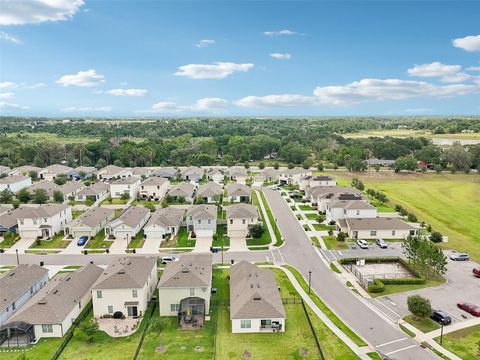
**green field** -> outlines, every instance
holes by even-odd
[[[464,360],[478,360],[480,357],[480,325],[476,325],[471,327],[460,330],[444,335],[443,340],[443,346]],[[439,343],[439,338],[434,339]]]
[[[354,133],[350,133],[342,134],[343,137],[348,138],[355,138],[378,137],[385,137],[387,136],[403,138],[410,137],[443,138],[456,139],[480,139],[480,133],[467,133],[445,134],[434,134],[427,130],[421,130],[403,129],[399,130],[395,129],[389,130],[375,130],[358,132]]]
[[[399,204],[415,214],[419,220],[432,225],[434,231],[439,231],[450,239],[447,243],[440,246],[468,252],[473,259],[480,261],[480,224],[478,220],[480,212],[480,176],[473,174],[469,175],[463,174],[423,174],[419,173],[411,174],[380,173],[356,174],[344,172],[333,172],[329,175],[345,180],[357,176],[364,182],[367,188],[373,188],[385,192],[390,200],[390,205]]]
[[[60,136],[56,134],[52,133],[44,132],[17,132],[15,133],[6,133],[7,137],[12,138],[16,138],[20,137],[25,140],[40,141],[53,141],[64,144],[86,143],[99,141],[102,139],[100,137],[90,136],[89,135],[75,136],[71,135],[67,136]],[[145,140],[145,138],[128,138],[126,137],[121,140],[127,140],[135,142],[140,142]]]

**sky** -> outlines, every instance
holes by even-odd
[[[480,2],[466,1],[200,1],[0,0],[0,115],[72,117],[97,116],[113,117],[214,116],[280,116],[423,115],[480,114]]]

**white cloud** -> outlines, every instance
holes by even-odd
[[[107,94],[117,96],[135,96],[133,97],[143,96],[147,94],[147,90],[145,89],[135,89],[131,88],[133,89],[112,89],[104,92]]]
[[[480,35],[475,35],[477,36],[467,36],[463,38],[458,38],[453,40],[453,46],[471,52],[475,52],[480,51]]]
[[[440,79],[442,82],[455,83],[463,82],[470,79],[471,77],[472,76],[464,72],[459,72],[454,74],[445,76]]]
[[[198,100],[194,104],[188,105],[184,105],[178,104],[174,102],[165,101],[159,102],[153,105],[151,110],[147,110],[137,111],[140,112],[156,113],[161,112],[215,112],[224,111],[229,101],[221,98],[203,98]]]
[[[292,107],[304,105],[310,105],[315,103],[316,99],[315,97],[295,94],[282,94],[280,95],[254,96],[247,96],[237,100],[234,103],[238,106],[250,108],[257,107]]]
[[[36,84],[27,85],[27,88],[32,89],[36,89],[46,87],[46,84],[44,83],[34,83]]]
[[[301,35],[300,33],[286,29],[282,29],[284,30],[272,31],[265,31],[263,34],[267,36],[286,36],[297,35]]]
[[[440,77],[457,73],[461,70],[461,65],[448,65],[438,62],[432,62],[434,63],[426,64],[416,65],[412,68],[408,69],[408,74],[412,76],[425,77]]]
[[[0,33],[0,40],[7,42],[8,42],[16,44],[22,44],[23,42],[19,39],[13,36],[2,31]]]
[[[272,56],[270,57],[277,59],[284,59],[288,60],[291,59],[291,54],[287,53],[273,53],[269,55]]]
[[[91,107],[73,107],[75,106],[71,107],[62,108],[61,111],[66,112],[108,112],[112,110],[112,107],[107,106]]]
[[[4,0],[0,0],[0,5],[1,9],[0,16],[0,25],[20,25],[30,23],[38,23],[52,21],[62,21],[70,19],[84,4],[84,0]]]
[[[226,106],[228,103],[228,101],[224,99],[220,98],[204,98],[197,100],[197,102],[193,105],[192,109],[198,111],[214,111],[223,110]]]
[[[194,44],[198,48],[202,48],[210,46],[215,44],[216,42],[215,40],[211,39],[203,39]]]
[[[436,109],[426,108],[411,108],[409,109],[405,109],[404,111],[408,113],[425,113],[434,112],[435,110]]]
[[[0,89],[4,89],[13,88],[17,87],[17,84],[13,82],[7,81],[3,81],[5,82],[0,82]]]
[[[13,103],[4,102],[0,102],[0,110],[24,110],[29,109],[29,107]]]
[[[8,93],[0,93],[0,99],[3,99],[10,98],[14,97],[15,94],[11,92],[6,92]]]
[[[466,70],[471,71],[480,71],[480,66],[470,66],[472,67],[467,67]]]
[[[179,67],[175,75],[181,76],[185,76],[189,77],[193,79],[223,79],[236,72],[246,72],[255,66],[254,64],[248,63],[240,64],[229,62],[216,62],[213,64],[190,64]]]
[[[66,75],[63,76],[56,82],[64,86],[76,86],[87,87],[96,86],[101,83],[105,82],[104,76],[96,73],[96,70],[92,69],[85,71],[80,71],[76,74]]]

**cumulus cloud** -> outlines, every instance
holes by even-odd
[[[435,110],[436,109],[426,108],[411,108],[409,109],[405,109],[404,111],[408,113],[425,113],[434,112]]]
[[[250,108],[259,107],[292,107],[304,105],[310,105],[316,102],[316,97],[293,94],[282,94],[280,95],[254,96],[247,96],[237,100],[234,103],[238,106]]]
[[[423,77],[440,77],[457,73],[461,70],[461,65],[448,65],[438,62],[432,62],[434,63],[426,64],[416,65],[412,68],[408,69],[408,74],[412,76]]]
[[[13,88],[17,87],[17,84],[13,82],[9,81],[3,81],[5,82],[0,82],[0,89],[4,89]]]
[[[0,16],[0,25],[19,25],[31,23],[37,23],[53,21],[62,21],[70,19],[84,4],[84,0],[30,0],[26,1],[16,0],[0,0],[1,9]]]
[[[0,99],[3,99],[10,98],[14,97],[15,94],[11,92],[8,92],[4,93],[0,93]]]
[[[96,86],[104,82],[105,82],[104,76],[96,73],[96,70],[92,69],[85,71],[80,71],[76,74],[66,75],[63,76],[56,82],[64,86],[74,86],[89,87]]]
[[[447,75],[441,78],[441,82],[456,83],[463,82],[469,80],[471,77],[472,76],[464,72],[459,72],[451,75]]]
[[[17,104],[13,103],[4,102],[0,102],[0,110],[25,110],[30,108],[27,106]]]
[[[229,62],[215,62],[212,64],[190,64],[179,67],[175,75],[180,76],[185,76],[194,79],[221,79],[225,78],[234,73],[239,72],[246,72],[253,68],[255,64],[247,63],[240,64]]]
[[[282,29],[284,30],[272,31],[265,31],[263,34],[267,36],[287,36],[296,35],[300,35],[300,33],[286,29]]]
[[[463,38],[458,38],[453,40],[453,46],[470,52],[476,52],[480,51],[480,35],[475,35],[477,36],[467,36]]]
[[[14,36],[13,36],[2,31],[0,33],[0,40],[3,41],[12,43],[17,44],[22,44],[23,42],[19,39]]]
[[[107,94],[117,96],[131,96],[135,97],[144,96],[148,93],[146,89],[133,89],[135,88],[127,89],[122,89],[118,88],[120,89],[112,89],[104,92]]]
[[[273,53],[269,55],[272,56],[270,57],[277,59],[283,59],[287,60],[291,59],[291,54],[287,53]]]
[[[471,71],[480,71],[480,66],[469,66],[471,67],[467,67],[466,70]]]
[[[188,105],[184,105],[178,104],[174,102],[165,101],[159,102],[153,105],[151,110],[143,110],[138,112],[148,112],[152,113],[165,112],[215,112],[224,111],[229,101],[221,98],[203,98],[198,100],[194,104]]]
[[[62,108],[61,111],[66,112],[108,112],[112,110],[112,107],[108,106],[90,107],[75,107],[74,106],[70,107]]]
[[[215,40],[211,39],[204,39],[200,40],[194,45],[198,48],[202,48],[210,46],[215,44],[216,42]]]

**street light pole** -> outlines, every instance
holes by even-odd
[[[441,327],[441,332],[440,341],[440,345],[443,346],[443,331],[444,325],[442,322]]]
[[[308,288],[308,292],[310,295],[311,289],[311,271],[308,272],[309,276]]]
[[[16,249],[16,253],[17,265],[19,265],[19,260],[18,249]]]
[[[129,236],[128,232],[126,235],[126,250],[128,251]]]

